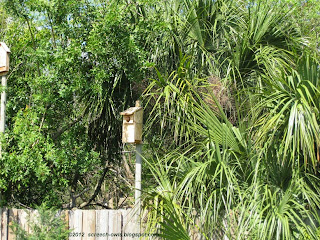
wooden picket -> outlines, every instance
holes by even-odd
[[[1,214],[1,240],[5,240],[8,239],[8,209],[4,208],[0,210]]]
[[[108,240],[108,236],[105,236],[107,235],[103,233],[108,233],[109,225],[109,210],[101,210],[96,212],[96,233],[100,233],[101,234],[96,237],[102,240]]]
[[[139,239],[140,230],[135,221],[133,209],[123,209],[121,210],[78,210],[60,211],[58,214],[62,216],[67,221],[70,231],[69,240],[122,240]],[[0,225],[0,240],[14,240],[15,236],[10,227],[15,222],[20,225],[27,233],[31,233],[32,230],[29,226],[28,222],[36,219],[38,215],[37,210],[29,210],[15,209],[1,208],[0,213],[1,218]]]

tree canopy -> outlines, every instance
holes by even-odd
[[[144,150],[145,167],[143,176],[144,200],[150,228],[157,228],[164,239],[190,239],[195,231],[208,239],[222,239],[224,235],[230,239],[317,239],[319,235],[319,217],[320,105],[319,34],[320,4],[318,0],[266,0],[183,0],[156,1],[152,0],[129,1],[115,0],[2,0],[0,11],[0,40],[6,42],[11,49],[11,68],[8,77],[7,128],[2,140],[2,157],[0,161],[1,205],[33,207],[45,202],[49,205],[63,208],[120,207],[132,196],[132,156],[124,153],[130,147],[121,144],[121,119],[119,113],[141,99],[145,107]],[[115,207],[108,204],[109,199],[116,199]]]

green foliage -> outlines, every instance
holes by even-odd
[[[209,238],[227,236],[232,239],[241,239],[245,237],[249,239],[298,239],[303,232],[307,232],[315,240],[314,230],[318,222],[317,207],[320,203],[319,195],[320,191],[319,178],[296,166],[279,162],[279,158],[272,156],[280,151],[276,148],[275,153],[261,148],[257,145],[251,145],[247,135],[231,124],[219,121],[211,109],[204,104],[194,109],[196,121],[189,123],[197,135],[205,138],[188,143],[190,147],[186,149],[179,148],[175,151],[167,154],[160,160],[146,160],[150,169],[157,181],[157,188],[151,188],[146,200],[153,199],[154,203],[151,209],[149,218],[150,224],[160,224],[159,228],[165,238],[169,235],[173,237],[180,232],[197,232]],[[178,224],[166,224],[174,221]]]
[[[154,105],[150,112],[150,116],[152,116],[146,124],[145,129],[147,138],[155,132],[165,135],[173,135],[173,139],[178,143],[188,140],[194,136],[189,136],[190,132],[185,123],[189,121],[193,121],[194,118],[192,110],[194,106],[193,101],[194,95],[192,90],[198,88],[204,88],[207,84],[203,79],[193,78],[192,73],[190,73],[191,58],[186,57],[181,59],[180,65],[176,71],[171,73],[169,76],[163,76],[157,69],[157,78],[152,80],[144,92],[144,96],[147,104]],[[184,95],[184,99],[180,97]],[[187,111],[188,108],[191,112]],[[161,123],[158,126],[157,123]],[[174,119],[177,121],[172,121]]]
[[[319,25],[320,21],[319,13],[320,9],[320,4],[319,0],[309,0],[305,1],[301,0],[286,0],[283,2],[286,2],[290,7],[294,9],[293,13],[297,21],[304,36],[308,36],[309,40],[310,40],[310,44],[317,48],[318,46],[319,48],[319,39],[320,29]]]
[[[37,215],[32,214],[32,219],[29,213],[28,226],[30,230],[30,233],[26,232],[18,223],[14,223],[11,227],[15,235],[17,240],[64,240],[69,239],[69,235],[70,231],[62,215],[61,217],[58,212],[52,209],[48,209],[43,205],[37,209]]]
[[[0,186],[5,203],[34,205],[46,201],[51,205],[70,207],[98,204],[104,205],[117,175],[116,184],[128,184],[121,180],[123,171],[119,171],[121,160],[121,124],[119,112],[131,105],[144,92],[145,112],[148,116],[146,140],[150,144],[146,147],[146,206],[149,210],[149,227],[158,228],[164,239],[190,239],[194,233],[209,239],[286,239],[317,238],[319,195],[319,103],[319,6],[318,1],[204,0],[134,1],[44,1],[6,0],[4,14],[0,16],[1,36],[12,49],[12,70],[8,79],[8,128],[3,140],[3,157],[0,162]],[[100,193],[103,185],[106,192]]]
[[[80,1],[69,0],[64,2],[58,1],[15,1],[4,1],[5,11],[8,15],[6,29],[1,32],[1,38],[11,47],[11,70],[8,77],[7,132],[3,149],[4,153],[1,162],[1,192],[6,204],[22,204],[30,206],[38,205],[45,201],[52,205],[70,207],[90,204],[96,199],[107,176],[112,178],[114,173],[110,169],[117,168],[121,159],[121,123],[119,113],[133,103],[142,91],[139,87],[139,81],[147,75],[148,58],[145,54],[144,40],[140,35],[146,35],[146,30],[151,28],[152,21],[139,18],[139,22],[131,21],[136,6],[127,7],[125,2],[111,1],[107,9],[104,2]],[[102,205],[110,197],[106,192],[99,197]]]
[[[319,82],[320,73],[318,68],[319,64],[315,57],[307,55],[299,59],[297,71],[292,69],[291,73],[284,74],[279,79],[267,79],[267,85],[262,91],[261,102],[253,110],[258,117],[257,124],[257,141],[261,141],[263,145],[269,144],[269,146],[282,146],[281,153],[283,157],[280,161],[291,161],[295,166],[299,168],[299,163],[304,165],[311,164],[316,171],[318,159],[316,155],[320,145],[318,134],[320,129],[319,126]]]
[[[52,204],[59,205],[64,199],[59,196],[64,190],[77,177],[84,178],[88,172],[92,172],[99,163],[99,154],[89,150],[84,141],[83,146],[76,142],[74,138],[70,139],[70,135],[64,135],[61,140],[61,147],[57,147],[49,136],[45,137],[44,134],[48,126],[44,125],[42,121],[32,109],[28,108],[20,111],[16,117],[13,129],[11,133],[7,135],[6,142],[3,142],[3,149],[5,151],[0,162],[2,171],[0,175],[3,182],[1,188],[7,190],[7,194],[12,194],[19,201],[23,200],[23,203],[32,206],[39,204],[45,199]]]
[[[146,158],[146,163],[155,180],[154,185],[150,186],[145,197],[146,207],[149,211],[149,227],[159,229],[164,239],[180,238],[185,239],[192,238],[193,234],[209,239],[222,239],[226,236],[230,239],[302,239],[306,236],[317,240],[316,230],[319,224],[318,207],[320,203],[319,194],[319,113],[319,56],[312,44],[308,45],[301,30],[292,17],[296,9],[278,1],[174,1],[178,7],[177,15],[187,23],[179,26],[187,32],[182,46],[192,41],[198,43],[190,57],[195,64],[190,65],[183,71],[197,74],[179,77],[179,68],[174,72],[165,74],[159,73],[158,78],[149,85],[146,97],[154,106],[149,123],[158,124],[170,130],[162,129],[163,137],[158,153]],[[173,148],[162,149],[168,136],[183,139],[180,145]],[[236,113],[236,118],[231,122],[228,111],[223,105],[228,97]],[[206,71],[197,72],[210,61],[207,82],[196,79]],[[202,64],[196,61],[201,54],[206,61]],[[231,90],[226,94],[225,87]]]

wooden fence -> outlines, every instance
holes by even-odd
[[[141,236],[146,236],[146,234],[140,234],[140,230],[135,221],[133,209],[127,209],[125,210],[78,210],[62,211],[58,213],[65,218],[71,232],[69,235],[69,240],[125,240],[140,239]],[[10,226],[15,220],[26,232],[30,233],[31,231],[28,224],[29,219],[35,219],[38,213],[36,210],[32,210],[10,209],[4,208],[0,210],[1,218],[0,231],[1,233],[0,240],[14,240],[15,238]]]

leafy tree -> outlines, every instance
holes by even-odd
[[[6,22],[4,39],[12,49],[12,71],[9,77],[8,127],[3,144],[4,153],[0,163],[0,185],[6,204],[36,205],[47,200],[51,205],[70,207],[106,206],[105,202],[110,198],[106,193],[115,190],[127,195],[130,185],[122,177],[124,172],[121,168],[120,117],[118,113],[130,105],[145,90],[144,99],[148,116],[145,157],[147,166],[145,182],[147,191],[145,204],[149,211],[149,226],[157,228],[164,239],[189,239],[192,233],[200,233],[204,238],[255,239],[317,239],[316,227],[319,223],[318,207],[320,203],[319,194],[319,61],[317,31],[318,10],[316,1],[231,1],[227,0],[165,1],[142,0],[133,2],[119,1],[36,1],[14,0],[6,2],[6,18],[15,20]],[[307,8],[311,11],[300,11]]]
[[[51,205],[70,207],[80,206],[84,207],[96,203],[106,207],[105,202],[112,197],[105,193],[101,194],[101,188],[109,178],[114,178],[117,174],[121,158],[121,123],[119,113],[134,102],[141,91],[137,86],[147,73],[148,61],[144,50],[140,32],[145,35],[149,23],[143,23],[143,18],[137,23],[131,20],[135,6],[126,7],[126,3],[109,2],[107,8],[104,2],[78,1],[4,1],[7,11],[13,20],[7,27],[5,38],[12,51],[11,66],[12,71],[9,76],[7,113],[8,117],[4,153],[1,163],[1,168],[5,169],[1,174],[2,194],[9,205],[16,203],[32,206],[48,201]],[[121,187],[110,184],[110,187],[121,193]],[[13,167],[12,162],[17,162]]]
[[[14,222],[11,228],[15,234],[17,240],[51,240],[55,239],[64,240],[69,238],[70,232],[64,218],[63,220],[63,215],[59,215],[62,213],[52,209],[47,209],[46,205],[41,205],[37,210],[37,215],[33,214],[29,211],[28,220],[28,228],[31,230],[30,233],[26,232],[18,223]]]

